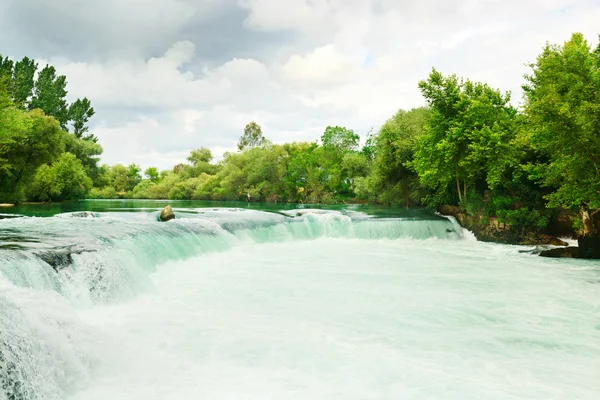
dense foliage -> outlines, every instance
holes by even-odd
[[[66,99],[66,76],[57,76],[54,67],[47,65],[38,72],[38,64],[28,58],[15,62],[0,55],[0,202],[17,202],[25,200],[50,200],[77,199],[86,196],[92,186],[92,178],[97,176],[98,157],[103,151],[92,135],[82,136],[87,130],[86,124],[93,113],[93,109],[88,99],[77,100],[69,106]],[[73,134],[68,134],[69,125],[73,126]]]
[[[152,167],[144,171],[137,165],[97,166],[102,149],[86,125],[95,112],[87,97],[67,104],[66,78],[49,65],[39,70],[35,61],[25,58],[17,63],[0,56],[0,201],[45,201],[83,198],[195,199],[327,203],[357,201],[414,206],[454,205],[471,215],[496,218],[521,233],[543,230],[559,211],[578,210],[581,217],[577,223],[583,235],[600,231],[600,47],[592,49],[580,33],[562,45],[547,45],[534,63],[524,85],[524,100],[521,108],[516,108],[509,95],[482,83],[443,74],[435,69],[418,86],[426,102],[426,107],[399,111],[361,146],[359,134],[342,126],[328,126],[319,141],[274,144],[267,140],[260,125],[252,121],[245,127],[237,145],[239,152],[226,154],[216,163],[209,149],[201,148],[192,151],[186,161],[164,172]]]

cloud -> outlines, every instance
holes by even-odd
[[[571,33],[579,30],[595,43],[600,6],[596,0],[443,0],[327,0],[91,0],[84,2],[73,0],[5,0],[0,3],[0,47],[5,55],[49,60],[69,81],[69,99],[88,96],[97,110],[91,128],[105,148],[104,163],[135,163],[166,168],[183,161],[191,149],[206,145],[218,155],[233,149],[246,123],[253,120],[261,124],[267,137],[275,142],[317,139],[328,124],[344,125],[362,134],[377,128],[399,108],[410,108],[424,104],[416,83],[427,76],[433,66],[445,73],[456,73],[513,92],[518,103],[523,74],[527,72],[526,62],[534,60],[546,42],[567,41]]]
[[[314,49],[311,53],[304,55],[292,55],[282,68],[284,76],[292,82],[298,85],[328,86],[342,83],[346,83],[354,79],[360,72],[360,66],[357,61],[340,52],[333,45],[328,45]]]

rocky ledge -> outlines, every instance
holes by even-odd
[[[465,228],[473,232],[477,239],[481,241],[519,245],[525,245],[532,246],[541,245],[568,246],[568,243],[554,236],[541,233],[527,232],[524,234],[515,232],[509,228],[510,226],[501,222],[495,217],[484,218],[481,216],[473,216],[464,212],[460,207],[444,205],[438,208],[438,213],[455,217],[460,224]]]

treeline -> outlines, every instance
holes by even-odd
[[[115,197],[230,200],[323,203],[363,201],[410,206],[436,207],[443,204],[458,205],[468,214],[483,217],[493,216],[516,232],[542,231],[560,210],[577,210],[579,217],[574,223],[583,235],[598,235],[600,210],[600,48],[593,49],[580,33],[562,45],[547,45],[534,63],[523,84],[524,98],[518,109],[511,101],[510,95],[483,83],[443,74],[434,69],[426,80],[419,82],[419,87],[427,103],[426,107],[407,111],[401,110],[386,122],[377,134],[368,137],[363,147],[359,147],[359,135],[344,127],[328,127],[319,141],[311,143],[272,144],[264,138],[260,126],[254,123],[248,124],[238,145],[240,152],[227,154],[221,162],[213,163],[210,151],[202,148],[191,153],[187,163],[175,166],[172,170],[159,172],[152,168],[145,171],[145,179],[136,165],[103,167],[99,185],[91,192],[94,197]]]
[[[88,98],[79,99],[71,104],[67,103],[66,77],[56,74],[54,67],[47,65],[39,71],[37,62],[26,57],[16,62],[0,55],[0,202],[40,201],[78,199],[85,197],[93,186],[93,181],[97,176],[97,165],[102,149],[94,136],[88,133],[87,123],[95,113]]]
[[[271,143],[263,137],[261,127],[253,122],[247,125],[238,145],[239,152],[225,154],[221,162],[211,164],[213,157],[209,149],[203,148],[192,151],[185,164],[176,165],[172,170],[158,172],[156,168],[150,168],[144,171],[144,180],[137,165],[101,167],[100,185],[91,192],[91,196],[97,198],[109,198],[120,197],[146,199],[249,200],[253,201],[328,203],[340,202],[355,196],[356,186],[361,177],[367,176],[373,156],[366,148],[359,149],[359,136],[351,130],[340,127],[328,127],[322,137],[320,143],[293,143],[280,145]]]

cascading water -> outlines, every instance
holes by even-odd
[[[0,238],[4,243],[0,248],[0,273],[15,285],[40,289],[52,289],[77,302],[91,303],[124,300],[147,288],[147,274],[154,271],[156,266],[167,261],[185,259],[202,253],[225,250],[243,242],[260,243],[315,239],[320,237],[372,239],[426,238],[459,239],[463,237],[462,228],[455,222],[440,217],[427,221],[420,220],[381,218],[375,219],[363,214],[355,214],[353,218],[339,212],[312,210],[303,210],[278,213],[269,213],[238,209],[187,210],[184,218],[165,224],[158,223],[155,214],[138,214],[133,218],[123,218],[113,214],[69,213],[50,218],[25,218],[0,222]]]
[[[376,218],[354,211],[295,210],[264,212],[239,209],[177,209],[178,219],[163,224],[157,221],[157,212],[137,213],[114,212],[61,214],[54,217],[0,220],[0,399],[70,399],[323,398],[501,399],[506,398],[591,398],[595,357],[600,357],[600,325],[589,318],[600,310],[597,264],[583,262],[567,265],[519,253],[520,248],[479,243],[469,238],[455,221],[434,215],[399,218]],[[586,371],[570,377],[568,368],[547,367],[553,355]]]

